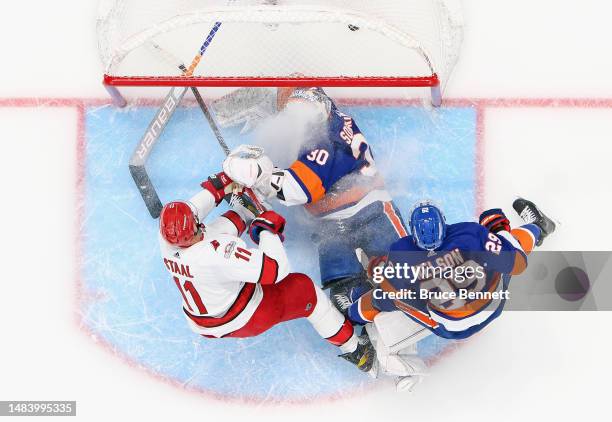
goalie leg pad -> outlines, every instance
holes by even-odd
[[[367,325],[366,329],[376,350],[381,371],[386,374],[403,377],[410,376],[422,376],[426,371],[426,367],[423,361],[417,356],[417,342],[431,334],[429,330],[416,323],[401,312],[384,312],[376,316],[373,323]]]
[[[416,353],[416,346],[417,342],[425,338],[431,334],[431,331],[417,323],[400,311],[393,312],[380,312],[374,319],[373,324],[376,328],[379,334],[380,340],[392,353],[397,353],[410,347],[414,347]]]

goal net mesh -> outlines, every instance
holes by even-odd
[[[207,77],[277,78],[299,74],[308,77],[344,77],[348,78],[371,77],[429,77],[436,73],[444,85],[457,59],[462,38],[462,23],[458,0],[231,0],[171,0],[105,0],[101,2],[98,24],[99,47],[106,74],[113,76],[136,76],[160,78],[181,75],[175,64],[163,59],[154,44],[189,66],[216,22],[221,22],[221,26],[203,56],[193,75]]]

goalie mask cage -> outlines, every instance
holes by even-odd
[[[433,105],[440,105],[442,91],[457,60],[462,38],[462,20],[458,0],[171,0],[104,0],[101,4],[97,30],[101,57],[105,68],[104,83],[117,105],[125,103],[117,87],[126,86],[290,87],[295,86],[345,87],[410,87],[431,88]],[[160,49],[182,60],[188,69],[192,63],[196,66],[188,76],[160,56]],[[203,46],[204,52],[199,63],[193,59]]]

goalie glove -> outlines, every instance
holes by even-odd
[[[233,150],[223,163],[223,170],[231,179],[243,186],[250,188],[259,183],[270,178],[273,170],[273,165],[271,160],[267,156],[263,154],[263,149],[258,147],[247,145],[242,145]]]
[[[485,227],[491,232],[496,234],[502,231],[510,231],[510,222],[501,209],[491,209],[483,212],[480,216],[479,220],[479,224]]]
[[[233,180],[224,172],[221,172],[210,176],[207,181],[203,182],[201,185],[202,188],[209,191],[213,196],[217,206],[223,200],[226,195],[231,195],[235,187]]]
[[[284,217],[274,211],[266,211],[252,221],[249,231],[250,236],[254,243],[259,244],[261,232],[265,230],[279,236],[280,240],[284,242],[284,236],[283,234],[286,222]]]
[[[283,185],[285,176],[285,170],[277,168],[274,168],[270,175],[261,177],[259,181],[253,186],[253,190],[257,193],[257,196],[266,200],[270,198],[276,197],[281,200],[285,200],[283,189]]]

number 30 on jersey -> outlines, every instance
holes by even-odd
[[[310,161],[316,162],[318,164],[322,166],[325,165],[329,157],[329,152],[324,149],[315,149],[308,154],[306,158]]]

